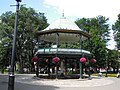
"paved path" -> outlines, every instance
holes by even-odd
[[[27,75],[27,74],[25,75],[16,75],[15,78],[15,90],[119,90],[120,86],[120,78],[108,78],[102,77],[104,78],[93,77],[93,79],[92,80],[82,79],[84,80],[72,79],[61,80],[63,79],[56,80],[52,80],[42,79],[32,77],[35,75],[31,74]],[[0,75],[0,90],[7,90],[8,84],[7,85],[8,81],[8,75]]]
[[[47,79],[33,78],[32,74],[31,76],[29,75],[24,75],[24,77],[22,76],[17,76],[16,81],[17,82],[29,84],[43,86],[50,85],[48,86],[63,87],[92,87],[101,86],[108,85],[113,83],[115,82],[107,78],[93,77],[92,80],[84,79],[78,80],[80,79],[56,79],[58,80],[54,79]]]

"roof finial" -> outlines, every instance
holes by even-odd
[[[64,8],[63,11],[62,17],[64,17]]]

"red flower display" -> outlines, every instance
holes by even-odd
[[[80,62],[83,63],[87,62],[86,61],[86,58],[82,57],[81,59],[80,57]]]
[[[60,59],[59,57],[55,57],[51,60],[55,63],[57,63],[61,60]]]
[[[91,59],[91,63],[96,63],[96,59]]]
[[[37,62],[38,60],[38,58],[36,56],[32,58],[33,63],[34,62]]]

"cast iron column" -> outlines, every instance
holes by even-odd
[[[91,73],[90,68],[91,64],[90,66],[90,60],[88,60],[88,66],[89,64],[88,69],[89,69],[88,76],[88,80],[91,80]]]
[[[60,34],[56,33],[56,44],[57,46],[56,51],[57,49],[56,54],[56,58],[58,55],[58,51],[59,39],[59,35]],[[58,79],[58,61],[56,64],[56,79]]]
[[[14,27],[14,34],[13,41],[12,54],[11,64],[9,74],[8,88],[8,90],[14,90],[14,78],[15,80],[14,71],[15,60],[16,48],[16,39],[17,31],[18,17],[19,6],[19,2],[21,2],[21,0],[15,0],[17,1],[16,10],[15,22]]]
[[[91,80],[91,76],[90,67],[91,66],[90,63],[91,54],[89,59],[88,57],[88,70],[89,68],[88,76],[88,80]],[[91,50],[90,38],[88,38],[88,47],[90,47],[89,49],[91,53]]]
[[[79,79],[82,79],[82,64],[83,63],[79,62],[80,71],[80,75]]]
[[[82,64],[79,60],[79,63],[80,75],[79,79],[82,79]],[[82,36],[80,34],[80,45],[81,55],[82,57]]]

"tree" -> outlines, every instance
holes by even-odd
[[[104,66],[105,64],[105,54],[107,42],[109,41],[108,37],[109,39],[109,33],[110,29],[109,28],[109,24],[107,22],[109,19],[102,16],[98,16],[95,18],[85,18],[79,19],[75,21],[76,23],[82,30],[87,32],[91,34],[92,37],[91,37],[89,41],[88,40],[84,42],[83,43],[83,48],[87,49],[85,50],[90,50],[93,55],[94,59],[95,57],[97,61],[97,65],[100,66]],[[89,42],[89,47],[88,45]]]
[[[115,24],[112,25],[112,27],[114,34],[114,39],[116,42],[116,46],[119,50],[120,48],[120,13],[118,16],[118,20],[116,20]]]
[[[113,31],[114,35],[114,39],[116,43],[116,47],[118,50],[119,52],[120,48],[120,13],[118,16],[118,20],[116,20],[116,21],[112,26]],[[118,59],[115,60],[118,60],[117,63],[120,64],[120,59]],[[118,52],[117,54],[118,58],[119,58],[119,54],[120,55]]]
[[[20,65],[20,72],[23,72],[23,67],[31,67],[31,58],[33,57],[35,49],[37,42],[37,36],[35,35],[36,31],[41,30],[42,30],[48,26],[47,20],[45,16],[44,17],[44,13],[40,13],[40,12],[38,13],[32,8],[21,7],[19,12],[18,19],[18,28],[17,35],[16,50],[17,50],[16,53],[16,61],[18,61]],[[7,35],[8,39],[10,39],[10,49],[12,46],[12,43],[11,43],[13,36],[14,25],[15,13],[9,12],[5,12],[7,13],[4,13],[0,16],[2,21],[1,25],[0,26],[1,27],[0,30],[0,34],[2,34],[1,38],[4,40]],[[5,46],[4,48],[8,50]],[[9,52],[11,52],[10,50],[12,49],[9,50]],[[6,27],[3,26],[7,25],[6,26]],[[2,47],[2,44],[1,45]]]
[[[113,71],[114,73],[116,68],[118,73],[118,71],[120,62],[119,60],[119,56],[118,58],[119,52],[116,50],[109,50],[108,48],[108,54],[107,52],[108,59],[107,57],[108,63],[108,68],[112,67],[113,69]]]
[[[7,21],[11,19],[10,18],[12,14],[12,12],[6,12],[5,14],[1,15],[0,19],[1,17],[0,28],[0,68],[4,69],[5,68],[10,64],[11,54],[11,46],[12,48],[11,44],[12,46],[11,33],[12,27],[8,25],[10,25],[11,24]]]
[[[42,30],[47,27],[48,23],[47,25],[47,20],[43,13],[36,13],[34,9],[30,8],[21,7],[20,9],[20,13],[18,17],[19,17],[18,26],[19,24],[18,28],[19,26],[18,34],[18,38],[19,38],[17,42],[18,46],[18,54],[20,53],[24,53],[21,55],[20,54],[18,58],[20,59],[20,61],[19,59],[21,65],[24,65],[22,64],[21,63],[28,62],[29,62],[28,64],[26,63],[26,66],[29,67],[29,63],[31,62],[31,58],[32,58],[34,54],[35,48],[37,41],[37,37],[35,35],[36,31],[41,30]],[[23,66],[21,66],[21,70],[19,71],[21,71]]]

